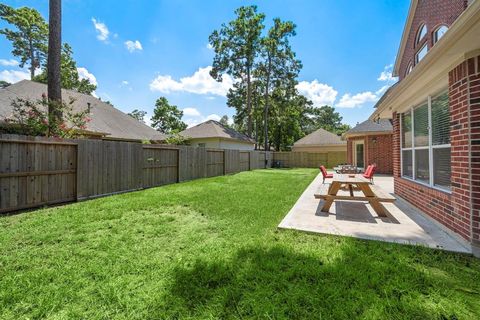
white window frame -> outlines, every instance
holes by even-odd
[[[425,38],[428,33],[428,30],[426,25],[425,23],[421,25],[417,32],[416,41],[415,45],[416,44],[417,45]],[[425,30],[425,32],[422,36],[422,31]]]
[[[428,44],[427,42],[416,52],[415,57],[415,64],[417,64],[424,59],[427,55],[429,50],[428,48]],[[421,58],[420,59],[419,55],[425,48],[426,50],[426,51],[425,55]]]
[[[429,146],[415,147],[415,142],[414,115],[413,111],[417,108],[423,106],[425,102],[422,102],[414,107],[410,107],[408,111],[403,112],[400,116],[400,168],[402,178],[446,193],[452,193],[451,188],[447,188],[434,185],[433,151],[434,149],[449,148],[451,149],[451,144],[433,145],[432,134],[432,108],[431,110],[432,97],[435,98],[446,92],[446,90],[442,90],[439,94],[427,96],[428,114],[428,124]],[[416,180],[416,173],[415,150],[429,150],[429,184],[422,181]],[[403,141],[404,137],[403,132],[403,118],[402,114],[406,113],[410,113],[411,119],[411,136],[412,146],[407,148],[403,148]],[[403,151],[411,151],[412,157],[412,177],[405,176],[403,171]]]
[[[354,157],[353,161],[355,166],[358,166],[357,151],[357,145],[363,145],[363,167],[364,169],[366,164],[365,161],[365,152],[366,154],[365,147],[365,140],[361,139],[362,140],[354,140],[353,147],[353,153]]]
[[[438,26],[435,30],[433,34],[433,43],[435,44],[444,36],[438,37],[439,33],[439,32],[442,28],[446,28],[446,30],[444,34],[447,32],[448,32],[449,28],[448,26],[443,24],[443,25]]]

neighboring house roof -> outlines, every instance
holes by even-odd
[[[391,121],[388,119],[380,119],[377,121],[367,120],[361,123],[356,125],[356,126],[345,133],[345,137],[349,136],[365,134],[374,133],[393,133],[393,127]]]
[[[340,136],[339,136],[321,128],[317,130],[302,138],[294,143],[294,146],[311,146],[316,145],[314,146],[327,145],[342,145],[346,144],[346,141],[342,140]]]
[[[213,120],[209,120],[204,122],[180,132],[179,134],[187,138],[195,139],[206,138],[218,138],[231,140],[235,140],[248,143],[254,144],[256,142],[244,134],[243,134],[225,126],[218,122]]]
[[[143,139],[159,141],[165,140],[166,136],[143,123],[122,112],[111,105],[100,100],[90,95],[79,93],[75,91],[62,89],[62,96],[63,100],[68,102],[72,97],[74,100],[73,108],[74,112],[79,112],[85,110],[90,103],[90,115],[91,121],[87,123],[87,131],[102,135],[109,139],[145,140]],[[0,121],[12,115],[13,108],[10,103],[17,98],[33,100],[38,100],[42,98],[42,94],[47,93],[47,85],[27,80],[23,80],[0,90]]]

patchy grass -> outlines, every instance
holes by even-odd
[[[321,236],[292,231],[279,231],[275,228],[318,171],[307,169],[289,170],[261,170],[173,185],[0,218],[0,319],[60,319],[82,318],[87,319],[239,318],[294,319],[478,319],[480,315],[480,262],[472,257],[424,248],[330,236]]]

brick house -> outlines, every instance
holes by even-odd
[[[386,119],[380,119],[377,121],[367,120],[357,125],[345,133],[344,136],[347,141],[347,162],[361,168],[365,168],[367,165],[376,164],[376,172],[383,174],[393,174],[393,159],[392,154],[393,128],[390,120]]]
[[[475,255],[480,257],[480,0],[412,0],[411,5],[394,68],[394,76],[399,76],[399,82],[382,97],[370,119],[393,119],[393,169],[395,193],[407,200],[470,244]]]

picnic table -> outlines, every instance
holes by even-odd
[[[386,211],[381,202],[394,202],[395,198],[391,195],[380,188],[371,184],[370,181],[358,175],[348,174],[334,174],[333,180],[330,184],[326,183],[321,186],[319,190],[315,195],[315,198],[326,200],[321,210],[323,212],[329,212],[331,206],[335,200],[368,201],[379,217],[386,217]],[[349,190],[349,195],[338,195],[339,190]],[[355,195],[353,192],[358,190],[364,195]]]

